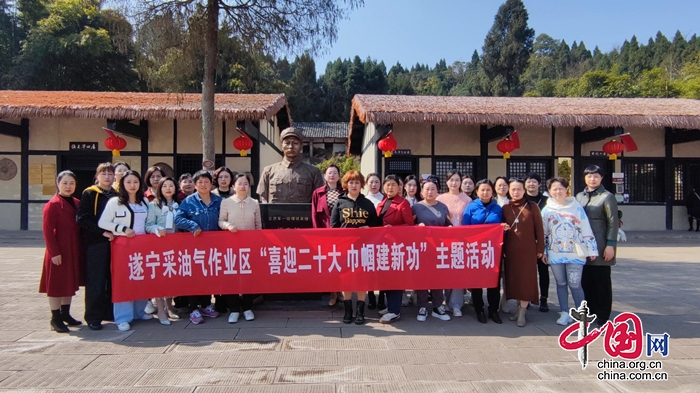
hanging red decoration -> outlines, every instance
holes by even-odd
[[[237,138],[233,140],[233,147],[240,151],[240,155],[243,157],[247,157],[247,151],[252,149],[253,145],[253,141],[248,136],[245,132],[240,129],[236,130],[242,135]]]
[[[502,140],[497,144],[497,148],[499,152],[503,153],[503,158],[505,159],[509,159],[510,157],[510,152],[514,151],[516,148],[516,144],[509,138],[511,137],[506,137],[506,138]]]
[[[380,150],[384,153],[384,157],[387,158],[391,157],[393,152],[397,149],[398,144],[393,135],[393,131],[390,131],[387,137],[380,140],[377,145]]]
[[[120,150],[123,150],[127,145],[126,140],[116,135],[115,135],[113,131],[106,128],[102,128],[109,134],[109,137],[104,141],[105,147],[112,151],[113,156],[116,157],[120,156]]]
[[[609,155],[609,160],[616,160],[619,153],[623,152],[625,148],[624,144],[613,139],[613,140],[609,141],[603,145],[603,151]]]

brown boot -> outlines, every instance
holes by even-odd
[[[520,327],[524,327],[526,324],[526,318],[527,308],[522,308],[522,306],[519,310],[518,316],[517,319],[517,326]]]

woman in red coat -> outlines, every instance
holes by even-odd
[[[330,219],[332,210],[339,197],[343,192],[342,188],[339,181],[340,177],[338,167],[334,165],[329,165],[324,172],[325,185],[315,190],[312,195],[312,223],[314,228],[330,228]],[[339,297],[339,293],[331,293],[329,304],[332,307],[336,305]]]
[[[63,171],[57,175],[58,192],[45,206],[43,210],[43,234],[46,245],[46,249],[39,292],[47,294],[52,315],[50,323],[52,329],[60,333],[70,332],[67,326],[77,326],[83,322],[74,319],[70,314],[70,306],[72,298],[81,284],[81,259],[79,227],[76,219],[79,200],[71,196],[76,188],[76,178],[72,171]]]
[[[377,205],[377,213],[382,222],[385,227],[404,226],[413,226],[414,222],[412,210],[409,202],[400,195],[401,188],[399,185],[399,179],[394,175],[387,175],[383,181],[384,199]],[[378,312],[383,315],[380,319],[381,323],[388,324],[400,319],[400,312],[402,304],[403,290],[385,290],[387,301],[387,308]],[[380,292],[380,299],[382,299],[382,292]]]

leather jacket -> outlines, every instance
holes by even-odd
[[[596,258],[587,262],[588,265],[607,266],[612,266],[616,264],[616,256],[609,261],[604,261],[604,249],[608,246],[614,246],[616,255],[617,238],[619,226],[618,207],[617,202],[613,194],[608,191],[601,185],[597,189],[590,191],[587,189],[577,194],[576,199],[584,208],[594,234],[599,252],[599,256]]]

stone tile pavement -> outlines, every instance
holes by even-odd
[[[0,301],[3,317],[0,321],[0,391],[51,392],[225,393],[234,392],[282,393],[378,392],[568,392],[575,385],[588,391],[632,392],[700,392],[700,234],[683,232],[628,233],[630,241],[620,246],[618,264],[613,271],[614,313],[628,311],[640,314],[645,332],[671,334],[669,357],[654,354],[651,360],[661,360],[668,381],[621,381],[599,380],[598,360],[609,358],[603,351],[602,338],[590,345],[590,364],[584,372],[574,353],[560,349],[557,340],[562,328],[555,324],[557,307],[553,277],[550,292],[550,314],[530,309],[527,327],[518,328],[504,316],[504,325],[477,323],[473,310],[465,306],[465,316],[445,322],[430,317],[425,323],[416,322],[416,307],[404,307],[401,321],[391,325],[380,325],[376,311],[368,311],[369,321],[365,326],[343,325],[342,310],[328,308],[325,301],[267,302],[256,309],[256,321],[228,325],[225,316],[194,326],[186,318],[164,327],[154,320],[134,322],[130,332],[120,332],[109,322],[103,331],[93,332],[84,327],[75,329],[69,334],[58,334],[49,330],[49,312],[46,297],[37,293],[43,250],[40,232],[0,232]],[[73,316],[83,317],[83,290],[74,298]]]

